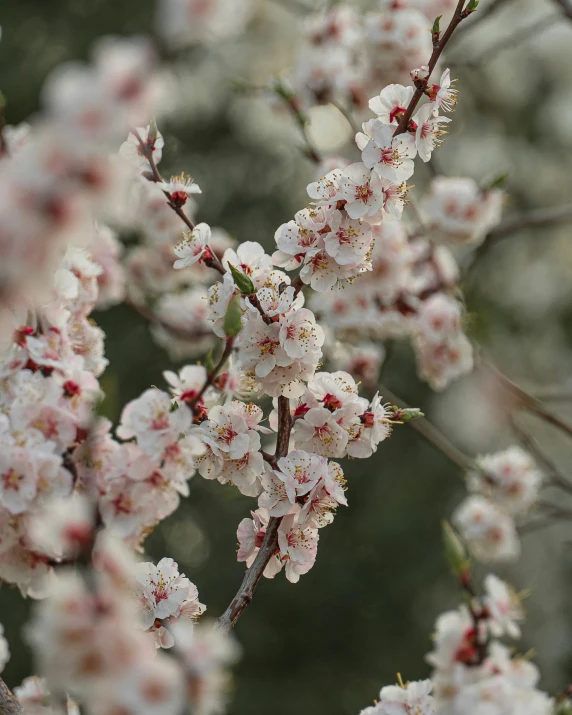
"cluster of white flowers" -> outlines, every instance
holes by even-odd
[[[481,598],[470,592],[468,604],[442,614],[437,620],[433,637],[434,647],[425,659],[434,668],[430,679],[422,681],[392,686],[382,687],[379,700],[373,705],[362,710],[360,715],[464,715],[551,715],[554,711],[554,700],[538,689],[539,671],[527,656],[519,656],[497,638],[505,637],[516,639],[520,637],[519,623],[525,617],[519,598],[510,586],[494,575],[488,575],[484,582],[484,593]]]
[[[199,603],[197,589],[180,573],[172,560],[164,559],[155,567],[152,563],[136,564],[130,552],[106,533],[98,537],[94,555],[95,568],[88,579],[76,571],[60,570],[47,598],[36,607],[34,616],[28,627],[27,637],[33,647],[39,670],[46,680],[29,679],[15,692],[27,712],[39,712],[34,708],[45,703],[50,693],[60,699],[66,694],[76,698],[89,713],[179,714],[187,701],[196,712],[214,712],[220,705],[227,666],[236,659],[236,648],[229,638],[214,630],[213,625],[194,626],[193,621],[205,608]],[[166,657],[158,648],[173,646],[178,658]]]
[[[468,487],[473,494],[469,496],[459,505],[454,514],[453,521],[474,556],[484,562],[504,562],[516,560],[520,553],[520,543],[516,528],[515,519],[526,515],[536,502],[544,478],[530,454],[518,446],[513,446],[503,451],[477,458],[475,462],[475,469],[467,475]]]
[[[99,240],[104,229],[97,233],[93,223],[94,218],[105,219],[114,212],[123,182],[122,166],[108,158],[128,128],[150,114],[161,92],[161,84],[156,80],[153,49],[149,42],[141,38],[127,40],[107,38],[99,41],[94,51],[92,64],[70,63],[61,67],[49,76],[43,91],[43,114],[33,126],[21,125],[5,133],[6,149],[0,163],[0,216],[3,257],[1,272],[2,293],[0,329],[4,335],[14,327],[13,311],[17,313],[16,322],[21,321],[22,307],[49,296],[53,275],[68,244],[87,246],[92,239]],[[112,270],[102,281],[108,281],[109,291],[101,296],[107,303],[122,297]],[[101,251],[109,259],[117,249],[112,236],[108,233]]]
[[[523,617],[522,607],[516,594],[507,584],[492,574],[485,579],[485,592],[482,598],[471,598],[470,607],[463,606],[456,610],[446,612],[438,618],[435,629],[433,651],[427,655],[427,660],[434,668],[432,676],[437,713],[447,713],[451,715],[470,715],[481,712],[500,713],[508,715],[552,715],[554,701],[537,688],[540,673],[527,657],[515,655],[513,650],[495,639],[504,636],[514,639],[520,636],[519,622]]]
[[[373,89],[383,83],[404,81],[412,67],[417,67],[426,62],[432,51],[431,38],[428,29],[438,15],[450,18],[455,4],[452,0],[434,0],[427,2],[382,0],[378,11],[363,13],[352,5],[341,2],[325,11],[304,17],[299,28],[302,40],[297,50],[294,67],[288,80],[305,106],[333,102],[357,108],[364,107]]]

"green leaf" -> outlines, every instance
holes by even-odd
[[[155,116],[154,118],[153,116],[150,122],[148,138],[148,143],[153,147],[158,137],[158,129]]]
[[[212,350],[209,350],[205,357],[204,362],[204,366],[208,374],[214,370],[215,364],[213,358]]]
[[[463,543],[458,535],[452,527],[447,521],[443,521],[442,525],[443,533],[443,539],[446,557],[452,571],[455,576],[460,577],[469,570],[470,565],[470,561]]]
[[[229,267],[236,286],[242,294],[247,296],[252,295],[256,293],[256,289],[250,277],[238,270],[233,265],[229,263]]]
[[[479,0],[470,0],[464,11],[467,14],[474,13],[477,9],[479,4]]]
[[[432,27],[431,32],[434,35],[439,35],[441,30],[440,29],[440,21],[442,17],[442,14],[435,19]]]
[[[504,172],[494,177],[483,185],[481,187],[481,191],[487,191],[495,189],[500,189],[505,188],[508,181],[509,176],[508,172]]]
[[[234,337],[239,334],[242,329],[242,309],[239,296],[235,295],[231,300],[223,321],[223,330],[228,337]]]
[[[424,413],[418,408],[405,408],[400,410],[400,417],[401,421],[406,422],[423,417],[424,417]]]

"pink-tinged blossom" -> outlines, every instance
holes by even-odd
[[[251,512],[252,519],[245,518],[239,524],[237,531],[237,536],[239,543],[239,548],[236,559],[240,562],[246,562],[247,567],[250,567],[254,561],[262,545],[267,528],[269,519],[269,515],[266,509],[260,508],[254,512]],[[273,578],[281,569],[283,565],[278,556],[273,556],[268,563],[263,574],[266,578]]]
[[[520,553],[520,544],[513,518],[484,497],[477,495],[468,497],[455,511],[453,517],[453,522],[472,553],[476,558],[485,563],[502,563],[515,561]]]
[[[431,159],[432,151],[443,143],[446,132],[441,128],[441,124],[451,122],[449,118],[438,115],[437,111],[432,104],[428,103],[422,107],[412,119],[417,126],[415,134],[415,142],[418,154],[425,163]]]
[[[93,506],[85,496],[78,494],[74,494],[67,499],[56,499],[49,502],[40,510],[30,516],[28,527],[28,534],[31,543],[37,551],[44,553],[52,559],[75,558],[84,549],[88,548],[94,539],[94,513]]]
[[[543,481],[543,475],[531,455],[519,446],[515,445],[505,450],[488,455],[478,457],[476,461],[477,469],[472,471],[468,476],[468,483],[471,490],[485,495],[498,505],[513,515],[519,515],[526,514],[536,501]]]
[[[375,216],[380,210],[384,204],[383,181],[376,172],[372,172],[363,163],[359,162],[350,165],[344,169],[339,178],[339,198],[346,201],[344,208],[351,219],[358,219],[370,216]]]
[[[150,127],[137,127],[138,138],[133,132],[130,132],[127,139],[121,146],[119,152],[121,156],[134,166],[143,170],[150,170],[149,162],[145,155],[141,146],[141,142],[148,148],[152,150],[152,157],[156,166],[160,163],[164,146],[164,139],[160,132],[157,132],[157,137],[153,140],[149,137]]]
[[[341,457],[345,456],[348,439],[348,434],[338,423],[335,416],[326,407],[316,407],[310,409],[303,418],[296,421],[292,435],[297,448],[328,457]]]
[[[3,448],[0,454],[0,504],[13,514],[19,514],[27,510],[36,495],[38,486],[38,476],[36,466],[33,459],[24,449],[13,448],[11,449]]]
[[[180,369],[178,374],[171,371],[165,371],[163,375],[169,386],[172,393],[179,404],[196,399],[199,393],[205,385],[207,378],[207,373],[205,367],[201,365],[187,365]]]
[[[432,695],[433,683],[428,679],[421,681],[416,681],[401,685],[386,686],[381,689],[379,699],[376,704],[361,711],[360,715],[436,715],[436,704]]]
[[[369,120],[364,126],[364,133],[357,135],[358,146],[362,151],[362,161],[367,168],[372,169],[382,178],[398,183],[405,181],[411,177],[414,171],[414,164],[413,159],[416,154],[415,140],[410,134],[401,134],[395,137],[393,135],[393,128],[384,124],[379,120]]]
[[[136,437],[139,445],[144,452],[154,458],[159,458],[167,447],[178,439],[179,435],[190,426],[191,418],[190,412],[184,405],[173,411],[170,396],[157,388],[152,388],[147,390],[138,398],[127,404],[122,411],[120,425],[116,430],[119,437],[126,440]]]
[[[275,367],[285,367],[291,364],[293,360],[281,345],[280,336],[281,329],[278,323],[266,324],[259,314],[250,314],[238,338],[237,344],[238,348],[238,360],[244,370],[253,370],[257,377],[263,378],[269,375]]]
[[[4,628],[0,623],[0,673],[3,671],[6,664],[10,658],[10,653],[8,643],[4,635]]]
[[[377,115],[381,122],[388,125],[394,125],[398,124],[401,118],[405,113],[413,96],[414,90],[411,86],[406,87],[399,84],[390,84],[383,89],[379,95],[369,100],[369,108]]]
[[[137,569],[137,597],[141,606],[141,613],[142,625],[144,629],[159,628],[155,621],[170,621],[180,618],[184,609],[186,615],[197,617],[206,609],[199,601],[197,588],[184,574],[180,574],[177,563],[169,558],[162,558],[157,565],[150,562],[140,563]]]
[[[209,243],[211,236],[211,228],[205,223],[200,223],[194,227],[191,231],[184,234],[182,240],[174,247],[174,253],[177,259],[172,266],[176,269],[182,269],[194,264],[202,258],[209,250]]]
[[[431,101],[435,102],[436,107],[441,109],[445,112],[451,112],[456,104],[458,91],[452,86],[455,81],[450,79],[450,69],[446,69],[443,73],[438,84],[431,85],[428,89],[428,95]]]
[[[214,333],[219,337],[224,339],[226,337],[223,328],[224,318],[228,309],[231,300],[235,294],[236,288],[234,281],[230,272],[225,272],[222,282],[218,281],[209,287],[207,294],[207,310],[208,320],[212,327]]]
[[[189,197],[193,195],[202,193],[201,189],[190,176],[187,176],[183,173],[177,176],[172,176],[169,182],[165,182],[159,183],[160,188],[170,195],[170,203],[175,207],[180,208],[185,205]]]
[[[230,270],[229,265],[232,264],[232,266],[252,279],[256,287],[262,287],[268,275],[272,269],[272,260],[270,256],[266,254],[263,247],[257,242],[247,241],[240,244],[236,250],[230,248],[226,250],[223,256],[222,263],[226,270]]]
[[[327,474],[327,460],[323,457],[300,450],[294,450],[285,457],[279,459],[276,474],[280,480],[284,482],[286,492],[291,503],[296,503],[296,499],[309,493],[319,481],[324,480]]]
[[[206,445],[212,450],[214,454],[222,458],[233,459],[241,459],[245,455],[249,448],[248,424],[242,415],[237,411],[233,410],[232,406],[214,406],[208,413],[208,419],[201,423],[196,432]]]
[[[296,516],[288,515],[283,518],[278,531],[278,542],[280,550],[280,557],[285,563],[286,578],[292,583],[297,583],[301,575],[307,573],[314,565],[317,553],[317,547],[319,536],[318,530],[309,527],[296,524]]]
[[[336,168],[321,177],[315,182],[311,183],[307,186],[307,194],[317,205],[329,205],[335,202],[338,196],[340,189],[340,181],[343,173],[340,168]]]
[[[348,214],[336,211],[332,218],[329,232],[324,235],[325,249],[328,255],[333,257],[340,266],[355,266],[367,259],[372,247],[372,237],[370,224],[350,218]]]
[[[279,336],[280,342],[285,351],[290,358],[302,358],[309,353],[315,355],[320,349],[324,343],[325,338],[323,329],[317,324],[313,313],[309,310],[305,308],[301,308],[286,316],[286,317],[280,324],[280,329]]]
[[[484,581],[486,594],[483,600],[483,604],[487,610],[488,617],[487,621],[492,633],[496,637],[506,635],[512,638],[520,638],[520,630],[518,622],[523,620],[524,615],[520,599],[509,585],[493,574],[488,574]]]

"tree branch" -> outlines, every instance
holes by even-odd
[[[218,620],[217,625],[220,630],[227,632],[233,627],[252,600],[254,591],[268,563],[278,548],[278,530],[283,517],[272,517],[269,521],[263,542],[253,564],[247,570],[237,593],[228,607]],[[274,456],[274,462],[288,453],[290,433],[292,424],[289,399],[280,395],[278,399],[278,431],[276,452]]]
[[[572,222],[572,204],[566,204],[558,206],[536,209],[512,216],[505,219],[495,227],[490,230],[486,238],[487,242],[504,238],[521,230],[531,228],[553,226]]]
[[[460,450],[451,442],[430,422],[424,416],[423,418],[412,420],[407,423],[421,435],[424,439],[435,447],[451,461],[455,464],[464,472],[470,471],[475,466],[473,460],[467,455]],[[379,385],[380,393],[393,404],[403,409],[407,409],[408,405],[383,385]]]
[[[23,711],[22,707],[16,698],[4,682],[2,678],[0,678],[0,715],[20,715]]]
[[[514,398],[515,405],[537,416],[557,428],[568,436],[572,438],[572,425],[565,422],[556,414],[546,408],[542,402],[517,385],[490,363],[486,363],[488,367],[508,394]]]
[[[571,0],[553,0],[561,9],[564,15],[570,19],[572,19],[572,4]]]
[[[427,83],[445,47],[458,25],[467,17],[463,10],[466,0],[459,0],[453,16],[446,30],[440,39],[438,44],[435,46],[428,64],[429,72],[426,78],[416,82],[416,90],[393,135],[397,136],[408,131],[409,123],[418,104],[425,93],[427,87]]]

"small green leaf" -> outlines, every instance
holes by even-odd
[[[474,13],[477,9],[479,4],[479,0],[470,0],[464,11],[467,14]]]
[[[247,296],[252,295],[256,293],[256,289],[250,277],[238,270],[233,265],[229,263],[228,265],[235,283],[235,284],[242,294]]]
[[[443,529],[443,539],[445,550],[445,554],[452,571],[455,576],[460,577],[468,571],[470,566],[470,561],[463,543],[458,535],[452,527],[447,521],[443,521],[442,527]]]
[[[153,148],[158,136],[158,129],[155,117],[152,117],[149,128],[148,142]]]
[[[228,337],[234,337],[239,334],[242,329],[242,309],[239,296],[235,295],[231,300],[223,321],[223,330]]]
[[[481,191],[489,191],[495,189],[500,189],[505,188],[508,181],[509,175],[507,171],[498,175],[494,177],[490,180],[481,186]]]
[[[442,14],[435,19],[432,27],[431,32],[434,35],[439,35],[440,33],[440,21],[442,17]]]
[[[424,417],[424,413],[418,408],[406,408],[399,410],[400,420],[406,422],[423,417]]]
[[[205,357],[204,362],[204,366],[208,374],[209,373],[213,371],[215,366],[213,358],[212,350],[209,350]]]

